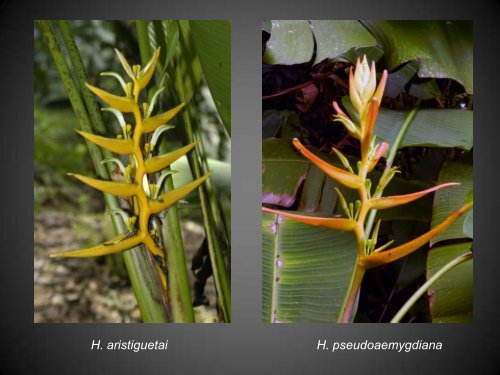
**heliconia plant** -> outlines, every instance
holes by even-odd
[[[114,212],[124,218],[128,231],[102,244],[89,248],[50,254],[51,258],[70,257],[89,257],[106,255],[130,249],[141,244],[145,245],[156,261],[158,272],[166,289],[168,268],[165,245],[153,221],[153,217],[163,212],[198,187],[209,177],[209,173],[179,188],[162,193],[165,178],[175,172],[164,169],[194,148],[195,142],[173,151],[157,156],[155,147],[161,134],[174,127],[168,123],[183,107],[183,103],[163,113],[153,115],[158,97],[162,90],[158,90],[153,96],[150,103],[146,102],[140,103],[140,95],[152,78],[160,52],[159,47],[145,67],[137,65],[130,66],[122,54],[116,50],[119,60],[131,81],[126,83],[124,79],[116,73],[103,73],[103,75],[110,75],[118,80],[124,92],[123,96],[114,95],[87,83],[86,87],[110,107],[102,109],[115,114],[122,131],[116,138],[109,138],[82,131],[77,131],[85,139],[113,153],[130,156],[126,167],[119,158],[106,159],[102,163],[115,163],[123,175],[123,181],[108,181],[69,173],[82,182],[100,191],[124,198],[127,202],[128,210],[119,210]],[[124,114],[133,114],[134,125],[128,124],[125,120]]]
[[[351,67],[349,77],[349,97],[359,120],[352,119],[334,100],[333,107],[337,111],[334,120],[343,124],[349,134],[360,142],[360,158],[355,167],[351,166],[350,160],[337,149],[333,149],[343,168],[332,165],[308,150],[297,138],[293,139],[293,144],[298,151],[313,164],[334,180],[346,187],[357,191],[359,198],[349,203],[337,188],[338,198],[346,217],[319,217],[305,215],[263,207],[261,211],[278,215],[278,223],[281,216],[307,224],[340,231],[353,232],[357,246],[357,259],[347,292],[343,301],[338,321],[344,323],[353,321],[356,302],[366,270],[375,267],[395,261],[412,253],[444,231],[458,218],[473,207],[473,201],[466,203],[448,216],[445,220],[426,233],[404,244],[391,248],[392,240],[380,245],[378,236],[381,220],[375,221],[377,211],[391,208],[409,203],[438,190],[459,185],[452,182],[438,185],[425,190],[409,194],[393,196],[383,196],[384,190],[398,171],[397,166],[392,166],[396,152],[410,122],[406,121],[402,127],[394,143],[390,145],[386,142],[378,142],[373,132],[389,72],[383,71],[378,86],[374,61],[369,65],[365,55],[361,62],[358,58],[355,70]],[[369,174],[382,159],[385,158],[385,167],[379,180],[377,186],[373,187]],[[282,266],[281,259],[274,259],[276,267]],[[272,322],[282,323],[273,311],[275,318]],[[280,282],[277,277],[274,282]]]

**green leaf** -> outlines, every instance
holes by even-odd
[[[418,111],[400,145],[400,148],[411,146],[446,147],[458,147],[465,150],[470,150],[473,145],[473,112],[462,110],[444,109],[442,110],[422,110]],[[381,109],[377,121],[375,125],[374,132],[379,138],[392,144],[394,141],[402,124],[410,111],[400,111]]]
[[[164,62],[166,70],[174,57],[178,46],[179,38],[179,26],[177,22],[173,21],[165,21],[166,23],[167,34],[166,43],[167,50],[166,55]]]
[[[441,78],[453,78],[464,86],[466,91],[471,94],[473,93],[473,43],[472,22],[456,20],[450,21],[440,21],[436,20],[420,21],[362,21],[382,46],[385,53],[385,58],[389,69],[393,69],[405,62],[416,59],[419,63],[419,70],[418,75],[422,77]]]
[[[178,58],[178,63],[176,67],[175,86],[181,100],[187,104],[197,90],[202,78],[202,68],[190,34],[190,26],[189,21],[184,21],[182,20],[178,22],[180,34],[179,35],[179,41],[180,47]]]
[[[356,59],[358,50],[380,58],[380,52],[368,47],[376,46],[376,40],[359,21],[351,20],[313,20],[309,21],[303,20],[274,20],[270,29],[271,36],[264,55],[264,62],[270,64],[285,64],[289,65],[309,62],[313,56],[315,40],[316,40],[316,55],[314,65],[328,58],[342,57],[351,60]]]
[[[376,45],[376,40],[360,22],[353,20],[312,20],[311,25],[317,45],[317,50],[314,65],[328,58],[334,58],[339,56],[353,48],[367,47]]]
[[[264,56],[264,62],[268,64],[284,64],[288,65],[304,63],[310,61],[313,55],[314,45],[314,38],[310,27],[308,21],[302,20],[273,20],[272,23],[271,37],[267,44]]]
[[[473,145],[473,111],[460,110],[456,109],[424,109],[418,111],[411,123],[405,136],[399,146],[401,148],[412,146],[443,147],[456,147],[466,150],[470,150]],[[401,127],[410,112],[407,110],[392,110],[381,108],[374,129],[374,134],[382,140],[387,141],[390,145],[394,142]],[[348,96],[342,97],[342,103],[351,118],[356,122],[358,117],[350,101]]]
[[[312,212],[317,211],[319,205],[324,184],[327,177],[325,173],[315,166],[311,165],[308,171],[300,199],[299,207],[299,211]]]
[[[445,220],[452,212],[460,208],[465,202],[467,193],[473,188],[473,166],[456,162],[445,162],[440,172],[438,183],[453,182],[459,182],[461,185],[450,188],[437,191],[434,196],[434,203],[432,217],[432,227],[433,227]],[[444,240],[464,238],[468,236],[464,232],[464,224],[465,216],[459,218],[445,231],[431,240],[431,245]]]
[[[430,309],[433,323],[463,323],[472,321],[473,301],[473,259],[460,264],[448,272],[433,284],[428,290]],[[431,250],[428,255],[427,268],[427,278],[429,278],[446,264],[461,255],[469,251],[473,243],[471,242],[436,247]]]
[[[263,141],[262,146],[262,157],[263,163],[262,168],[263,172],[262,181],[262,203],[274,204],[286,207],[292,206],[295,201],[298,190],[305,177],[310,165],[309,161],[303,158],[286,142],[279,139],[271,139]]]
[[[278,220],[276,215],[264,214],[262,224],[262,262],[263,266],[262,297],[262,318],[264,322],[272,322],[276,319],[281,322],[336,322],[339,316],[342,305],[356,261],[357,254],[356,245],[353,234],[334,231],[305,224],[290,219]]]
[[[220,116],[229,134],[231,131],[231,25],[229,20],[213,21],[214,20],[204,21],[197,20],[195,21],[189,21],[191,31],[191,35],[194,42],[203,71],[204,76],[211,93]]]

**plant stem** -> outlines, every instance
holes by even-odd
[[[208,241],[209,254],[212,266],[219,304],[223,313],[226,322],[230,322],[231,318],[231,288],[228,274],[217,234],[218,234],[214,224],[213,213],[210,203],[208,193],[205,186],[203,185],[198,188],[202,209],[205,229]],[[207,172],[202,170],[203,169],[199,160],[198,146],[194,150],[188,157],[193,171],[194,178],[198,178]],[[196,139],[193,132],[189,111],[186,109],[183,113],[183,119],[189,144]]]
[[[365,268],[359,265],[356,259],[356,266],[353,272],[345,299],[342,306],[341,313],[339,317],[339,323],[348,323],[352,321],[353,317],[354,309],[360,289],[365,272]]]
[[[358,190],[361,204],[359,214],[357,218],[357,227],[354,232],[358,246],[358,257],[356,261],[356,267],[353,273],[343,306],[339,321],[343,323],[349,322],[353,313],[357,295],[358,295],[366,268],[360,263],[360,259],[366,256],[369,250],[366,244],[371,232],[376,214],[376,210],[369,210],[368,202],[369,200],[369,192],[366,185],[369,163],[367,157],[369,149],[363,151],[361,168],[358,174],[364,182]],[[384,174],[388,173],[391,168],[398,148],[418,110],[414,109],[409,114],[402,125],[388,155]],[[377,197],[382,195],[383,189],[378,189]],[[368,141],[363,139],[362,143]]]
[[[151,265],[140,246],[124,252],[124,258],[132,285],[144,322],[169,322],[168,312],[161,288],[153,274],[149,272]],[[76,117],[81,129],[89,133],[94,133],[86,108],[77,88],[56,37],[50,21],[39,21],[39,25],[72,105]],[[62,24],[61,31],[73,65],[79,81],[86,82],[86,74],[68,24]],[[100,148],[87,140],[87,146],[89,150],[95,170],[98,176],[104,179],[110,179],[110,173],[102,163],[103,157]],[[109,194],[104,194],[105,203],[108,210],[120,209],[117,198]],[[116,233],[126,233],[126,227],[122,220],[115,215],[111,215],[112,220]]]
[[[419,109],[414,108],[408,115],[402,125],[393,144],[391,146],[388,156],[386,160],[386,164],[385,171],[389,170],[391,168],[398,149],[408,130],[411,123],[415,117]]]
[[[391,321],[391,323],[399,323],[401,320],[411,308],[426,291],[438,280],[449,271],[458,265],[473,258],[473,253],[470,251],[457,257],[445,265],[424,283],[407,301],[401,308]]]
[[[164,241],[164,246],[166,253],[169,272],[168,273],[168,294],[174,322],[194,322],[194,313],[192,302],[191,291],[187,267],[177,206],[173,205],[169,209],[165,215],[161,217],[162,221],[161,230]],[[149,40],[147,21],[136,21],[137,32],[142,65],[145,66],[152,55]],[[173,180],[170,175],[165,181],[165,187],[166,191],[170,191],[174,189]],[[160,153],[165,153],[168,151],[166,142],[161,142],[159,149]],[[165,169],[170,171],[170,166]]]
[[[219,236],[225,236],[224,232],[218,230],[216,223],[221,223],[215,216],[217,212],[211,208],[216,206],[210,200],[217,197],[209,194],[210,178],[198,188],[209,251],[209,255],[213,272],[217,294],[217,301],[225,322],[231,322],[231,291],[230,278],[225,262]],[[194,126],[189,107],[192,103],[192,96],[197,89],[198,82],[201,77],[201,72],[193,70],[196,65],[197,55],[189,33],[189,22],[179,21],[180,35],[179,39],[181,53],[177,55],[178,58],[175,65],[175,87],[180,98],[188,106],[182,114],[188,143],[201,139],[198,128]],[[208,171],[203,169],[204,164],[203,160],[205,156],[199,143],[188,156],[193,176],[198,179]],[[230,243],[225,238],[222,243]]]
[[[230,257],[230,236],[222,207],[220,202],[212,179],[208,179],[205,184],[209,199],[217,231],[220,235],[219,236],[223,242],[223,248],[228,250],[228,257]],[[199,142],[197,151],[199,155],[199,159],[201,163],[201,168],[205,173],[210,169],[208,159],[203,142],[202,143],[201,131],[197,125],[199,124],[197,115],[192,106],[189,106],[190,115],[194,123],[194,134],[195,140]],[[223,133],[228,136],[227,132]]]
[[[386,159],[386,165],[383,174],[381,178],[390,171],[396,155],[398,149],[408,130],[410,125],[415,117],[417,113],[417,108],[414,108],[408,115],[402,125],[393,144],[392,144],[388,155]],[[368,236],[370,235],[376,216],[377,210],[371,209],[365,226],[367,235]],[[383,188],[379,188],[377,194],[374,195],[374,199],[375,198],[381,197],[383,193]]]

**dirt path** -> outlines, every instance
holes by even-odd
[[[47,258],[49,253],[64,250],[74,249],[99,243],[107,239],[111,231],[104,215],[84,215],[53,211],[43,211],[35,213],[34,238],[35,242],[34,257],[34,322],[40,323],[47,322],[105,322],[116,323],[141,321],[140,313],[127,277],[121,267],[114,267],[123,272],[112,272],[104,257],[92,259],[69,259],[55,260]],[[195,223],[187,221],[182,226],[186,255],[189,261],[202,241],[204,235],[202,227]],[[215,295],[212,277],[207,286],[207,295],[212,308],[208,310],[201,308],[197,313],[205,316],[206,311],[214,311]]]

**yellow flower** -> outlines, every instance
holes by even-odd
[[[349,87],[350,98],[354,106],[361,115],[363,113],[367,105],[372,98],[376,88],[376,77],[375,64],[372,60],[371,70],[367,61],[366,54],[361,63],[358,57],[355,71],[354,73],[352,67],[350,72]]]

